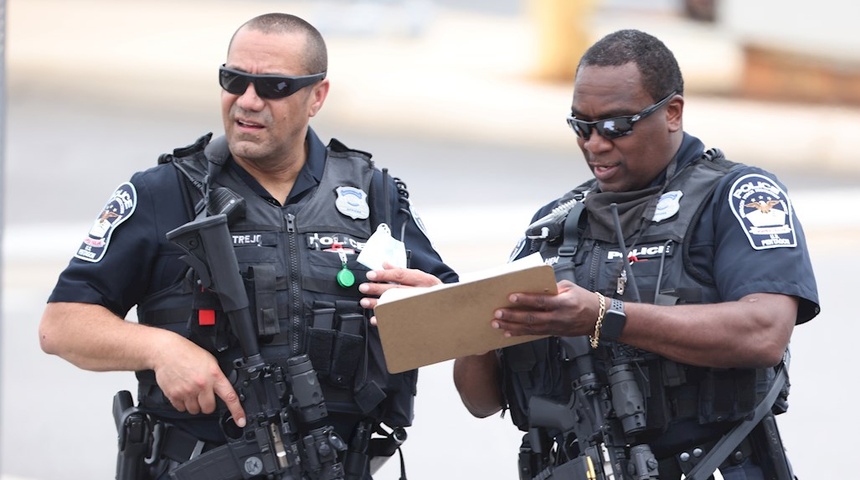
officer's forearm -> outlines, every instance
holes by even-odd
[[[659,306],[648,304],[625,303],[627,321],[619,341],[659,354],[676,361],[693,365],[723,368],[757,368],[773,366],[780,361],[790,338],[796,318],[798,301],[793,297],[775,294],[751,294],[737,301],[705,305]]]
[[[454,361],[454,383],[464,404],[471,414],[480,418],[486,417],[500,411],[502,407],[502,397],[500,389],[498,361],[494,350],[485,354],[458,358]]]
[[[151,369],[154,363],[153,357],[164,344],[165,336],[177,336],[166,330],[143,326],[120,318],[102,306],[90,304],[72,303],[49,303],[44,311],[39,328],[40,346],[44,352],[59,356],[80,368],[95,371],[131,371]]]

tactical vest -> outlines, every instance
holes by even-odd
[[[372,182],[374,170],[369,155],[348,149],[334,139],[327,149],[326,167],[318,188],[298,204],[283,207],[269,203],[252,190],[231,168],[224,168],[229,155],[223,136],[208,144],[208,135],[193,145],[161,158],[160,163],[170,162],[179,172],[195,214],[206,215],[205,183],[211,196],[221,187],[244,199],[244,214],[228,216],[235,251],[256,324],[261,353],[267,362],[280,362],[300,353],[307,353],[323,387],[323,393],[328,411],[369,417],[393,427],[411,425],[417,370],[393,375],[386,370],[377,330],[369,327],[369,313],[360,307],[358,285],[366,280],[367,269],[355,260],[380,220],[367,204],[367,193],[383,197],[383,186]],[[143,301],[137,309],[140,323],[171,329],[183,335],[215,354],[226,373],[241,353],[214,292],[192,288],[196,278],[192,269],[170,288]],[[159,410],[172,410],[148,372],[140,372],[140,401],[146,407]],[[356,276],[353,285],[341,286],[335,278],[345,267]],[[215,310],[215,324],[200,323],[197,312]],[[352,204],[336,206],[340,202],[347,202],[363,191],[364,199]],[[337,192],[346,186],[346,193]]]
[[[631,367],[645,401],[645,427],[642,443],[647,443],[648,435],[658,435],[666,430],[672,421],[694,420],[703,425],[740,419],[752,411],[767,389],[767,371],[750,369],[725,369],[703,368],[680,364],[621,343],[601,340],[600,345],[592,354],[600,382],[609,385],[607,370],[625,363]],[[725,160],[718,150],[687,165],[674,175],[658,195],[678,191],[683,193],[679,211],[667,219],[645,225],[635,245],[626,245],[637,260],[631,263],[641,302],[665,305],[711,303],[721,301],[709,274],[694,269],[688,256],[690,238],[704,207],[708,204],[719,182],[736,164]],[[528,401],[534,395],[565,404],[571,397],[570,363],[566,362],[557,336],[503,349],[499,356],[503,364],[503,386],[513,422],[524,432],[529,428]],[[577,284],[611,298],[634,301],[636,296],[623,273],[624,255],[618,243],[610,244],[587,237],[584,211],[581,218],[568,218],[566,222],[578,222],[574,229],[566,223],[565,235],[578,235],[580,240],[571,246],[568,240],[552,243],[541,241],[531,244],[531,250],[540,252],[546,262],[554,264],[557,279],[571,278],[564,272],[571,268]],[[581,199],[596,185],[592,179],[559,199],[560,204],[572,198]]]

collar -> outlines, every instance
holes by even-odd
[[[668,176],[670,179],[677,172],[685,166],[702,156],[704,152],[704,143],[696,137],[684,132],[682,142],[678,150],[666,168],[650,183],[648,187],[652,187],[665,184]]]
[[[296,203],[319,184],[322,177],[325,165],[326,149],[324,145],[312,128],[308,127],[305,143],[307,147],[308,155],[306,161],[298,175],[287,199],[287,205]],[[231,159],[230,167],[253,191],[268,202],[280,206],[279,201],[275,199],[243,168]]]

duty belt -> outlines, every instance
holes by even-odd
[[[713,449],[718,440],[714,441],[688,448],[671,456],[659,460],[659,470],[661,477],[666,476],[666,478],[680,478],[681,474],[687,475],[699,461],[705,457],[707,453]],[[748,437],[739,443],[731,453],[720,464],[718,468],[721,471],[726,468],[738,465],[742,463],[751,456],[753,451],[751,442]]]

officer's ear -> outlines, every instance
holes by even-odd
[[[329,79],[327,77],[313,86],[309,108],[309,117],[315,116],[321,109],[328,94],[330,86]]]
[[[666,112],[667,118],[667,125],[670,132],[676,132],[682,130],[683,127],[682,122],[684,102],[684,97],[680,95],[674,95],[667,104],[667,108]]]

